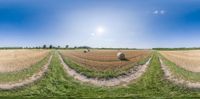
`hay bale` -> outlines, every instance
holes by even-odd
[[[126,58],[125,59],[125,54],[121,52],[118,52],[117,54],[117,58],[121,60],[125,60]]]
[[[87,53],[87,51],[85,50],[82,52]]]

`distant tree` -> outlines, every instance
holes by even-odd
[[[80,46],[77,48],[81,48],[88,49],[92,47],[87,46]]]
[[[48,47],[51,49],[54,47],[51,45]]]
[[[46,45],[43,45],[43,49],[46,49]]]
[[[61,48],[59,45],[57,48]]]
[[[69,48],[69,45],[66,45],[65,48]]]

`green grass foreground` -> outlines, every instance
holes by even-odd
[[[136,97],[136,98],[140,97],[163,98],[163,97],[167,98],[174,97],[181,98],[185,97],[187,98],[196,97],[200,97],[200,90],[195,90],[187,89],[183,87],[180,87],[176,86],[165,80],[163,80],[163,72],[161,69],[159,60],[156,54],[154,54],[152,60],[148,69],[142,77],[135,83],[133,83],[127,86],[115,87],[108,87],[110,88],[102,87],[97,87],[90,84],[81,83],[66,74],[61,64],[57,54],[55,52],[55,54],[52,59],[50,67],[48,72],[43,79],[33,84],[19,89],[8,91],[0,91],[0,96],[6,98],[20,99],[27,98],[42,98],[46,97],[51,98],[88,98],[120,98],[130,97],[128,98]]]

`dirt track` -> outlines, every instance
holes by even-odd
[[[200,88],[200,82],[193,82],[181,79],[174,76],[169,69],[163,62],[161,58],[159,58],[161,65],[161,67],[164,72],[165,78],[172,82],[176,83],[174,84],[180,85],[180,84],[190,88]]]
[[[49,64],[50,64],[52,57],[51,55],[48,61],[39,72],[26,79],[15,83],[9,84],[0,84],[0,89],[4,90],[8,90],[13,89],[27,85],[36,81],[40,79],[45,73],[46,72],[47,72]]]
[[[71,69],[68,65],[67,66],[64,62],[60,54],[59,56],[60,60],[64,68],[68,74],[69,75],[73,77],[73,78],[78,80],[82,82],[89,83],[90,83],[97,86],[110,86],[125,85],[130,82],[137,79],[142,76],[142,75],[146,70],[151,59],[150,59],[143,65],[137,66],[137,68],[135,69],[131,69],[129,73],[127,73],[127,75],[120,76],[116,78],[112,78],[107,80],[108,79],[104,79],[100,80],[95,78],[89,78],[77,72],[73,69]]]

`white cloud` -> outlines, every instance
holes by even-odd
[[[152,13],[154,14],[158,14],[159,12],[160,11],[156,10]]]
[[[163,15],[167,12],[164,10],[155,10],[154,9],[153,14],[158,15]]]
[[[160,14],[165,14],[165,12],[166,11],[162,10],[161,9]]]

